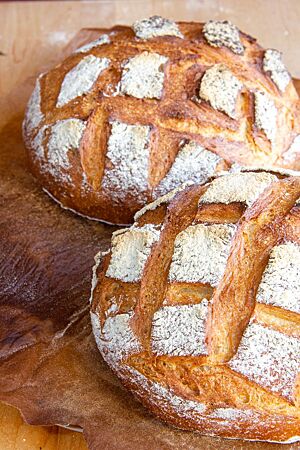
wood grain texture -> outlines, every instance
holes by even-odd
[[[59,52],[81,27],[109,27],[116,23],[131,24],[135,19],[155,14],[185,20],[204,21],[208,19],[230,19],[246,32],[257,37],[262,45],[274,47],[284,52],[284,59],[293,75],[300,77],[299,50],[297,43],[300,38],[300,2],[296,0],[266,0],[262,2],[258,0],[185,0],[118,0],[94,2],[12,2],[0,3],[0,123],[1,127],[12,119],[15,114],[22,114],[25,103],[29,96],[33,80],[37,74],[55,63],[59,58]],[[81,435],[55,427],[30,426],[24,423],[20,415],[14,408],[0,404],[0,450],[68,450],[87,449]],[[150,441],[158,428],[166,438],[147,448],[151,450],[174,448],[211,449],[279,448],[281,446],[256,443],[245,445],[241,443],[222,442],[204,437],[199,445],[193,434],[187,442],[187,434],[178,432],[144,418],[144,413],[134,402],[130,403],[130,398],[124,397],[122,405],[125,411],[129,404],[133,410],[132,419],[136,419],[136,429],[129,431],[136,434],[141,422],[149,424],[144,428]],[[55,215],[57,208],[45,200],[49,215]],[[113,399],[117,396],[118,388],[107,381]],[[26,189],[27,177],[20,180],[20,186]],[[128,424],[124,417],[123,432],[125,437]],[[11,133],[19,132],[20,118],[16,122],[19,128],[12,128]],[[12,164],[20,165],[18,152]],[[43,423],[43,417],[34,417],[35,423]],[[106,434],[103,439],[107,446],[101,448],[109,448]],[[115,440],[110,448],[118,448]],[[106,373],[103,379],[111,380]],[[93,448],[99,448],[95,442]],[[112,426],[113,420],[106,427]],[[95,441],[91,438],[90,443]]]
[[[81,433],[71,431],[55,426],[48,427],[36,426],[25,424],[19,412],[13,407],[0,403],[0,449],[3,450],[87,450],[87,446]]]

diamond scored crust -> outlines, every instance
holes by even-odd
[[[41,111],[41,92],[40,81],[41,75],[36,81],[35,87],[30,98],[28,103],[27,108],[26,118],[24,122],[29,132],[31,132],[38,127],[42,120],[43,120],[44,116]]]
[[[163,93],[164,75],[164,66],[168,61],[168,57],[154,53],[144,52],[127,60],[123,66],[123,71],[116,95],[121,93],[139,98],[161,99]],[[199,144],[190,142],[180,149],[168,173],[151,194],[154,199],[172,189],[176,188],[179,184],[193,181],[202,183],[213,174],[219,157],[205,148],[201,152]],[[200,99],[207,101],[214,108],[223,112],[233,119],[238,119],[237,102],[239,93],[243,86],[240,80],[223,64],[216,64],[205,71],[200,84],[199,95]],[[76,65],[66,74],[61,86],[57,101],[57,107],[61,107],[77,97],[85,94],[92,89],[97,78],[110,64],[110,60],[106,58],[99,58],[92,54],[84,55],[80,62]],[[265,93],[257,91],[255,95],[255,126],[262,131],[273,144],[276,138],[277,110],[272,98]],[[228,46],[239,41],[241,46],[239,30],[229,22],[208,21],[203,28],[203,32],[207,41],[211,40],[211,45],[219,46],[222,39],[223,44]],[[147,32],[152,29],[151,33],[162,35],[171,35],[182,34],[175,22],[155,16],[135,23],[134,28],[138,33]],[[41,108],[41,91],[40,80],[37,80],[36,85],[28,105],[28,112],[24,124],[29,133],[39,127],[41,122],[44,118]],[[264,70],[270,72],[272,78],[276,83],[275,77],[286,80],[291,79],[282,62],[280,52],[269,48],[264,54],[263,65]],[[138,193],[134,185],[138,186],[143,185],[143,191],[147,190],[148,171],[149,147],[149,132],[147,142],[143,148],[148,150],[148,157],[144,153],[140,171],[133,172],[137,178],[128,183],[141,201],[147,201],[145,192]],[[118,183],[114,183],[114,176],[117,171],[117,160],[122,162],[123,154],[115,158],[113,170],[107,170],[102,185],[117,198],[113,188],[120,184],[130,176],[131,170],[127,171],[125,177],[117,176]],[[47,158],[47,153],[42,148],[43,140],[46,128],[42,126],[33,138],[33,146],[36,150],[37,159]],[[84,53],[98,46],[110,43],[110,34],[104,34],[96,40],[88,43],[76,50],[75,53]],[[294,143],[283,156],[287,160],[294,157],[297,140],[297,136]],[[119,201],[125,198],[124,188]],[[123,124],[129,130],[132,125]],[[62,173],[62,178],[66,177],[67,173]],[[146,176],[142,184],[142,174]],[[48,164],[43,164],[46,171]],[[109,180],[113,184],[109,187]],[[109,139],[109,143],[115,139]],[[110,149],[108,144],[108,156]],[[141,126],[137,124],[136,129]]]
[[[166,194],[177,187],[177,186],[188,182],[193,183],[203,183],[210,177],[215,174],[217,164],[223,160],[214,153],[204,148],[194,141],[188,141],[179,151],[170,170],[155,189],[154,194],[156,196]]]
[[[255,382],[272,390],[272,386],[280,378],[282,383],[274,390],[292,400],[292,389],[298,369],[297,356],[299,352],[299,342],[293,338],[289,339],[283,334],[255,323],[251,322],[245,332],[238,352],[232,362],[232,368],[243,373]],[[152,351],[159,355],[198,355],[206,353],[204,334],[208,302],[205,298],[199,305],[187,305],[165,306],[155,313],[153,321],[152,340]],[[273,248],[268,265],[265,270],[256,300],[262,303],[266,303],[292,311],[297,312],[298,305],[295,301],[295,292],[299,292],[297,265],[299,247],[292,243],[287,243]],[[116,244],[106,276],[110,276],[128,282],[136,282],[141,279],[142,273],[152,248],[159,239],[160,235],[160,230],[158,226],[147,225],[115,233],[114,239],[124,245],[123,239],[128,239],[127,250],[118,253],[118,244]],[[49,133],[48,147],[49,163],[66,169],[69,165],[68,153],[70,149],[78,149],[86,125],[85,121],[73,118],[42,127],[36,136],[36,145],[41,147],[47,129]],[[116,157],[116,149],[122,153],[120,145],[122,135],[126,137],[128,146],[133,149],[134,156],[132,160],[138,159],[136,151],[143,150],[143,169],[148,170],[148,151],[150,131],[150,126],[124,124],[116,121],[112,123],[112,132],[107,156],[115,171],[123,158],[123,154]],[[120,314],[113,317],[109,317],[105,323],[105,336],[114,336],[119,332],[121,337],[115,344],[116,349],[122,349],[122,354],[118,358],[122,358],[140,350],[139,344],[135,340],[134,334],[129,334],[131,329],[129,323],[132,316],[132,311],[127,314]],[[276,106],[269,102],[268,96],[262,92],[257,92],[255,96],[255,113],[256,125],[263,130],[270,140],[274,140],[274,131],[276,124]],[[220,250],[222,261],[210,259],[211,266],[203,268],[207,271],[207,281],[198,274],[196,278],[216,286],[223,272],[229,251],[232,237],[235,231],[235,225],[222,225],[227,234],[226,239],[221,238]],[[258,189],[254,182],[254,194],[249,186],[230,193],[225,202],[236,201],[242,201],[250,205],[267,184],[277,180],[269,179],[262,182]],[[273,59],[273,64],[265,56],[265,65],[264,70],[271,72],[271,77],[278,87],[286,75],[279,64],[277,54]],[[224,112],[232,118],[236,118],[236,99],[243,84],[225,67],[233,78],[240,84],[232,102],[219,100],[219,110]],[[164,81],[162,76],[161,89],[149,87],[144,88],[143,83],[137,88],[137,98],[160,98]],[[276,373],[277,358],[281,358],[281,351],[288,352],[288,356],[291,363],[283,380],[280,372]],[[208,254],[214,246],[215,236],[211,233],[207,232],[213,225],[204,224],[205,229],[204,236],[212,234],[204,245],[208,247]],[[265,345],[257,346],[256,342],[249,348],[249,341],[253,340],[253,336],[263,336],[262,341]],[[252,362],[260,358],[263,354],[260,373],[252,366]],[[137,240],[138,244],[135,248],[131,241],[137,238],[129,235],[133,231],[140,233]],[[40,86],[34,94],[35,104],[40,104]],[[184,252],[182,244],[177,259],[183,261]],[[286,276],[289,271],[293,272],[292,284],[288,285],[290,278]],[[191,334],[187,335],[184,330],[191,324]],[[106,344],[106,352],[110,352],[110,343],[108,338]],[[283,369],[288,363],[288,359],[281,360]],[[127,174],[131,174],[132,167],[126,165]],[[262,346],[268,349],[271,356],[263,352]],[[211,267],[213,272],[217,274],[216,279],[212,280]],[[88,92],[93,86],[94,81],[89,89],[84,88],[82,93]],[[171,169],[167,175],[172,184]],[[185,230],[190,232],[192,227],[198,227],[198,225],[193,225]],[[274,289],[272,293],[267,284],[271,284]],[[291,255],[296,258],[294,262],[290,263]],[[179,151],[177,163],[183,155]],[[183,264],[178,263],[178,277],[179,270]],[[123,256],[123,252],[128,255],[120,262]],[[87,51],[95,46],[91,45],[88,49],[79,51]],[[120,178],[118,182],[121,186],[123,179]],[[187,243],[193,248],[193,241]],[[133,267],[128,261],[134,260]],[[242,200],[232,200],[232,198],[242,198]],[[76,127],[70,135],[70,129]],[[283,341],[283,350],[279,348]],[[205,196],[200,200],[205,203]],[[169,338],[174,333],[175,339]],[[219,46],[216,42],[211,45]],[[177,243],[177,250],[181,246]],[[121,336],[125,329],[125,336]],[[213,196],[210,191],[210,200]],[[178,281],[175,275],[174,282]],[[151,97],[154,89],[155,95]],[[212,105],[214,101],[208,100]],[[197,348],[193,344],[198,343]],[[244,362],[249,358],[250,362]],[[193,263],[191,271],[193,274]],[[157,56],[167,58],[162,55]],[[73,68],[66,77],[71,73]]]
[[[299,340],[257,323],[252,320],[246,329],[237,353],[230,361],[230,367],[262,386],[293,400],[293,388],[298,371],[298,360],[300,348]],[[236,225],[232,224],[192,225],[178,235],[175,242],[173,256],[169,272],[169,280],[173,282],[184,281],[210,283],[213,287],[218,284],[224,271]],[[151,337],[151,346],[154,354],[175,356],[206,355],[205,332],[208,306],[209,302],[204,299],[199,304],[185,305],[163,306],[154,314]],[[152,247],[159,240],[159,226],[148,224],[140,228],[132,227],[127,230],[120,230],[114,234],[118,241],[113,243],[112,259],[106,275],[129,282],[139,281]],[[264,298],[270,303],[293,311],[293,305],[297,306],[293,299],[294,292],[300,291],[297,260],[290,262],[290,255],[299,253],[299,245],[287,243],[273,248],[257,294],[257,301],[263,302]],[[267,186],[277,180],[275,175],[262,172],[256,173],[246,172],[225,175],[214,180],[206,192],[208,197],[202,196],[199,202],[214,201],[214,196],[225,190],[225,195],[219,200],[225,203],[241,201],[251,204]],[[133,311],[111,317],[99,337],[105,347],[106,357],[117,371],[123,357],[140,351],[139,344],[131,330],[130,323]],[[136,247],[135,231],[144,235]],[[292,286],[288,286],[288,274],[293,271]],[[230,409],[219,410],[222,415],[231,414]],[[193,231],[201,231],[195,242]],[[117,305],[111,304],[110,311],[117,311]],[[273,292],[268,291],[266,285],[274,285]],[[286,289],[290,291],[288,301],[284,294]],[[198,269],[199,264],[203,269],[204,279]],[[229,186],[227,190],[223,187],[227,179]],[[128,263],[129,259],[135,266],[129,268]],[[186,265],[190,258],[195,263]],[[239,183],[234,182],[233,177],[239,178]],[[110,341],[114,348],[110,350]],[[125,346],[121,342],[129,342]],[[238,186],[243,188],[241,193]],[[268,299],[265,292],[270,294]],[[123,331],[119,334],[120,326]],[[196,259],[192,258],[195,252]],[[118,336],[123,338],[117,341]]]
[[[183,36],[175,22],[168,19],[163,18],[160,16],[152,16],[152,17],[145,19],[137,21],[133,24],[133,28],[135,33],[138,38],[145,40],[161,36],[173,36],[183,38]]]
[[[159,239],[160,232],[152,225],[145,225],[144,227],[138,228],[132,228],[128,230],[121,230],[121,232],[114,233],[112,239],[112,252],[111,261],[105,276],[122,280],[128,282],[135,282],[140,280],[147,258],[150,254],[152,245]]]
[[[237,115],[236,110],[236,103],[239,93],[243,86],[241,82],[233,75],[226,65],[222,64],[216,64],[205,72],[201,80],[199,95],[201,99],[209,102],[214,109],[224,112],[231,118],[236,119]]]
[[[52,126],[48,125],[42,126],[34,139],[33,143],[35,150],[35,155],[41,165],[43,170],[47,169],[50,174],[55,177],[60,177],[63,181],[72,182],[70,175],[65,171],[70,167],[69,154],[69,150],[78,150],[83,135],[86,128],[86,122],[82,120],[74,118],[71,118],[55,122]],[[49,135],[48,143],[46,147],[43,144],[46,137],[46,131]],[[47,161],[44,163],[46,151],[47,153]]]
[[[224,46],[228,48],[237,54],[244,54],[244,48],[241,42],[239,33],[239,29],[229,21],[215,21],[211,20],[211,21],[206,22],[203,28],[203,33],[205,38],[210,45],[216,47],[220,47]]]
[[[120,85],[120,91],[125,94],[138,98],[153,98],[160,99],[163,91],[164,73],[164,66],[168,59],[167,57],[154,53],[144,52],[128,60],[123,69]]]
[[[291,77],[284,64],[282,60],[282,56],[280,52],[274,49],[269,49],[265,51],[263,61],[263,70],[266,72],[270,72],[270,76],[273,81],[277,86],[281,92],[284,92],[291,79]]]
[[[148,187],[149,145],[151,126],[137,125],[130,125],[117,121],[113,121],[111,125],[111,133],[108,142],[108,148],[106,156],[112,167],[106,167],[102,181],[102,188],[110,193],[111,198],[117,202],[126,197],[128,191],[137,198],[141,203],[145,203],[147,198],[145,192]]]
[[[210,184],[204,195],[200,199],[200,203],[222,203],[227,204],[235,202],[245,202],[249,207],[272,182],[277,182],[277,178],[275,175],[265,172],[254,173],[254,172],[229,173],[223,176],[221,176],[213,180]]]
[[[277,392],[291,400],[293,399],[293,394],[294,386],[299,369],[299,365],[300,343],[298,338],[291,337],[257,323],[251,322],[246,329],[243,336],[236,354],[229,363],[230,367],[246,376],[264,387],[269,389],[274,392]]]
[[[275,140],[276,134],[277,110],[274,102],[267,93],[257,91],[255,94],[255,123],[258,128],[264,132],[267,137],[271,142]]]
[[[269,261],[263,274],[262,279],[257,294],[257,300],[262,303],[278,306],[287,310],[300,314],[300,303],[299,299],[300,285],[300,246],[292,242],[288,242],[274,247],[271,252]]]
[[[65,77],[62,83],[56,106],[60,108],[75,98],[90,91],[100,74],[109,66],[110,60],[107,58],[99,58],[92,55],[88,55],[81,59],[81,60]]]
[[[174,245],[174,251],[169,272],[169,281],[209,283],[212,286],[216,286],[219,282],[224,272],[230,248],[231,240],[235,232],[236,226],[232,224],[217,224],[209,225],[199,224],[190,226],[177,235]]]
[[[99,38],[84,45],[76,49],[75,53],[84,53],[92,49],[105,44],[109,44],[111,42],[108,34],[104,34],[99,37]]]

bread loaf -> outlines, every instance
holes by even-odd
[[[147,206],[136,215],[133,226],[113,233],[111,251],[97,255],[92,288],[92,320],[95,337],[102,356],[124,384],[155,414],[163,420],[180,428],[199,431],[203,434],[242,439],[287,442],[300,441],[300,297],[300,207],[296,205],[300,197],[300,177],[262,171],[229,172],[204,185],[193,185],[168,195]]]
[[[89,217],[120,224],[131,223],[135,212],[145,204],[157,198],[187,181],[202,183],[218,171],[227,169],[234,164],[297,168],[300,143],[299,98],[278,51],[271,49],[265,50],[251,37],[241,32],[230,22],[210,21],[205,24],[172,21],[155,16],[136,22],[132,27],[118,26],[99,34],[99,38],[79,48],[59,65],[39,77],[28,105],[24,122],[24,139],[28,151],[31,170],[46,191],[64,206]]]

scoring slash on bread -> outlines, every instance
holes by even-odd
[[[199,431],[203,434],[233,438],[291,443],[300,440],[300,377],[299,368],[300,346],[300,241],[299,237],[300,215],[300,178],[297,173],[250,171],[238,170],[226,173],[203,185],[197,184],[173,191],[137,212],[134,225],[113,233],[111,251],[96,256],[91,297],[93,331],[101,354],[110,367],[139,400],[161,419],[180,428]]]
[[[299,99],[290,77],[277,50],[261,48],[253,38],[239,31],[237,27],[226,21],[210,21],[205,24],[172,21],[156,16],[136,22],[132,27],[118,26],[108,30],[97,39],[82,46],[58,66],[39,77],[28,105],[24,122],[24,138],[28,152],[31,170],[46,191],[65,207],[92,218],[118,224],[131,223],[135,212],[147,203],[188,181],[203,183],[216,173],[230,168],[232,164],[297,168],[300,145]]]

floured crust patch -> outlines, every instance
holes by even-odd
[[[68,155],[68,153],[71,149],[75,150],[79,148],[81,139],[86,127],[86,122],[79,119],[73,118],[59,121],[52,125],[48,144],[47,162],[48,170],[54,176],[61,177],[61,169],[68,169],[70,166]]]
[[[205,298],[200,304],[192,305],[165,306],[156,312],[153,319],[151,336],[152,340],[151,346],[154,354],[159,355],[182,356],[187,356],[192,355],[197,356],[202,355],[207,353],[205,342],[205,327],[208,308],[208,302]]]
[[[256,323],[252,322],[247,326],[236,354],[229,363],[230,367],[260,385],[291,400],[293,399],[295,381],[299,370],[300,340],[296,338],[288,336],[284,334]]]
[[[187,182],[194,183],[204,183],[211,176],[215,173],[216,167],[221,160],[219,156],[207,150],[194,141],[190,141],[182,147],[178,153],[174,162],[171,168],[165,177],[155,189],[154,194],[155,196],[164,194],[172,190],[182,184]]]
[[[141,39],[145,40],[161,36],[175,36],[180,38],[184,38],[178,27],[176,22],[161,17],[156,15],[142,20],[136,21],[133,25],[133,29],[137,37]]]
[[[160,233],[159,232],[154,225],[144,225],[143,227],[126,229],[113,234],[112,241],[112,252],[110,264],[105,275],[125,282],[136,282],[140,280],[143,270],[154,243],[158,241]]]
[[[222,64],[216,64],[205,72],[201,80],[199,95],[202,100],[209,102],[214,109],[224,112],[231,118],[236,119],[237,115],[236,110],[236,104],[239,93],[243,86],[241,82],[233,75],[226,65]]]
[[[34,157],[38,160],[40,164],[44,163],[45,157],[45,149],[43,143],[43,142],[45,138],[45,134],[46,130],[50,127],[47,125],[43,125],[39,130],[32,142],[32,146],[35,152],[34,153]]]
[[[271,252],[269,261],[263,274],[262,279],[257,294],[257,301],[268,304],[280,307],[300,314],[300,246],[291,242],[290,242],[274,247]]]
[[[274,49],[269,49],[265,51],[263,61],[263,70],[266,72],[270,72],[270,76],[273,81],[277,86],[281,92],[284,92],[291,79],[290,75],[285,66],[282,60],[282,54],[278,51]]]
[[[40,124],[44,117],[41,111],[41,92],[40,81],[39,77],[36,81],[35,87],[32,93],[27,105],[26,114],[24,122],[24,126],[26,127],[26,131],[30,133]]]
[[[175,282],[196,282],[207,283],[213,286],[217,286],[224,272],[230,248],[232,238],[237,227],[232,224],[217,224],[211,225],[199,224],[190,226],[177,235],[174,246],[174,252],[169,273],[169,280]]]
[[[112,199],[119,202],[124,200],[129,192],[142,202],[146,202],[146,192],[148,188],[149,145],[150,137],[150,126],[136,125],[129,125],[125,123],[114,121],[111,127],[111,134],[108,141],[108,147],[106,157],[110,163],[105,165],[105,169],[101,187],[107,191]]]
[[[266,94],[262,92],[257,91],[255,94],[255,124],[259,129],[263,131],[268,139],[272,142],[275,140],[276,136],[277,111],[274,101]]]
[[[256,411],[249,409],[240,409],[228,407],[229,408],[217,408],[212,411],[209,415],[211,418],[220,419],[227,421],[231,421],[250,420],[252,421],[256,419],[256,420],[260,420],[261,419],[260,414]]]
[[[102,331],[100,324],[98,315],[92,312],[91,315],[93,330],[97,345],[105,361],[117,371],[121,363],[122,359],[126,358],[132,354],[140,351],[140,345],[131,328],[129,323],[133,313],[115,315],[107,318],[103,326]]]
[[[289,148],[283,155],[283,159],[287,162],[295,161],[299,156],[300,154],[300,135],[297,135]]]
[[[211,20],[206,22],[203,28],[203,33],[205,38],[210,45],[216,47],[220,47],[224,46],[228,48],[237,54],[244,54],[244,48],[241,42],[240,38],[239,29],[229,21],[215,21]]]
[[[84,45],[76,49],[75,53],[84,53],[94,48],[105,44],[109,44],[111,42],[108,34],[104,34],[99,37],[99,38]]]
[[[101,72],[109,66],[110,60],[107,58],[99,58],[92,55],[87,55],[72,69],[67,73],[62,83],[56,106],[61,107],[63,106],[73,99],[90,91]]]
[[[213,180],[204,194],[200,199],[200,203],[222,203],[227,204],[235,202],[244,202],[250,206],[271,183],[278,181],[276,176],[266,172],[250,173],[252,172],[247,172],[243,173],[229,173],[217,178]]]
[[[167,57],[154,53],[144,52],[128,60],[123,69],[120,85],[120,91],[125,94],[138,98],[153,98],[160,99],[163,91],[164,75],[164,64],[168,61]]]

